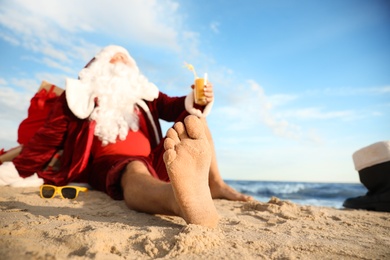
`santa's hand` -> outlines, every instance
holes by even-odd
[[[214,96],[213,87],[212,83],[208,82],[207,83],[204,87],[204,96],[205,94],[207,104],[212,103],[214,99]],[[196,85],[191,85],[191,87],[193,90],[194,92],[195,86]]]
[[[204,88],[204,92],[206,99],[207,103],[211,103],[214,99],[213,87],[212,83],[208,82],[207,83]]]

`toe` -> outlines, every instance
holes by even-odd
[[[188,139],[188,137],[184,124],[181,122],[176,122],[174,126],[174,131],[175,129],[180,140],[187,139]]]
[[[166,138],[164,141],[164,148],[165,150],[174,149],[176,143],[173,139],[169,138]]]
[[[204,134],[204,127],[202,123],[198,117],[191,115],[189,116],[187,116],[184,121],[185,125],[188,135],[189,136],[193,139],[201,139]]]
[[[168,149],[170,150],[166,150],[163,155],[163,159],[166,165],[170,165],[176,158],[177,154],[175,150],[173,149]]]
[[[179,144],[180,140],[178,134],[175,129],[171,128],[169,128],[166,135],[168,137],[166,138],[172,139],[173,142],[177,144],[178,142]]]

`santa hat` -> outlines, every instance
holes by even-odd
[[[383,163],[390,161],[390,141],[380,141],[360,149],[354,153],[353,154],[353,159],[355,168],[358,172],[366,168]]]
[[[342,206],[347,208],[362,209],[378,211],[390,212],[390,141],[381,141],[362,148],[353,154],[353,159],[355,167],[359,174],[360,182],[366,187],[368,191],[365,196],[360,196],[346,199]]]
[[[79,79],[66,79],[66,97],[68,105],[70,109],[78,118],[83,119],[89,117],[93,110],[95,106],[95,99],[96,97],[93,93],[93,89],[89,82],[83,80],[84,73],[88,71],[90,64],[95,62],[104,63],[109,63],[112,57],[117,53],[121,53],[125,54],[133,65],[136,70],[138,70],[136,63],[130,55],[126,49],[120,46],[110,45],[101,50],[87,65],[79,74]],[[157,86],[147,80],[147,78],[140,74],[138,78],[139,83],[146,87],[144,89],[142,92],[142,96],[138,97],[140,99],[144,99],[148,101],[151,101],[157,98],[159,93]]]
[[[368,189],[370,193],[376,193],[386,191],[388,194],[388,210],[390,210],[390,141],[380,141],[360,149],[353,154],[353,159],[356,171],[358,171],[361,183]]]

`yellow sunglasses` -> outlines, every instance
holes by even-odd
[[[43,184],[45,185],[40,186],[40,195],[42,198],[46,198],[48,199],[52,198],[57,194],[58,194],[64,199],[73,199],[77,198],[80,191],[84,192],[88,192],[88,188],[84,187],[74,186],[63,186],[59,187],[51,185]]]

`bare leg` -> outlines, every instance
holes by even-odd
[[[220,174],[217,161],[216,154],[213,141],[212,136],[205,119],[202,119],[203,124],[204,123],[206,135],[211,147],[212,153],[212,158],[210,167],[209,178],[209,184],[212,196],[212,198],[217,199],[225,199],[237,201],[249,201],[254,199],[250,196],[245,195],[235,190],[224,182]]]
[[[171,184],[164,182],[152,177],[147,168],[142,162],[134,161],[127,165],[127,166],[121,180],[121,184],[123,191],[125,203],[131,209],[142,212],[153,214],[161,214],[181,216],[181,213],[172,190]]]
[[[185,120],[188,132],[189,131],[188,135],[182,123],[178,123],[172,128],[168,130],[165,146],[166,150],[164,157],[171,183],[166,183],[152,177],[147,168],[142,162],[136,161],[129,163],[126,168],[121,180],[121,184],[126,205],[131,209],[152,214],[161,214],[181,216],[188,223],[197,224],[210,227],[216,227],[219,218],[212,200],[208,183],[208,170],[210,165],[211,155],[208,142],[200,122],[195,116]]]
[[[211,196],[208,181],[209,170],[212,154],[209,143],[205,134],[202,122],[196,116],[189,116],[184,119],[185,126],[180,122],[176,123],[173,128],[169,129],[167,133],[167,137],[164,144],[165,150],[164,159],[170,179],[175,197],[181,211],[183,218],[189,223],[212,227],[216,226],[219,218]]]

